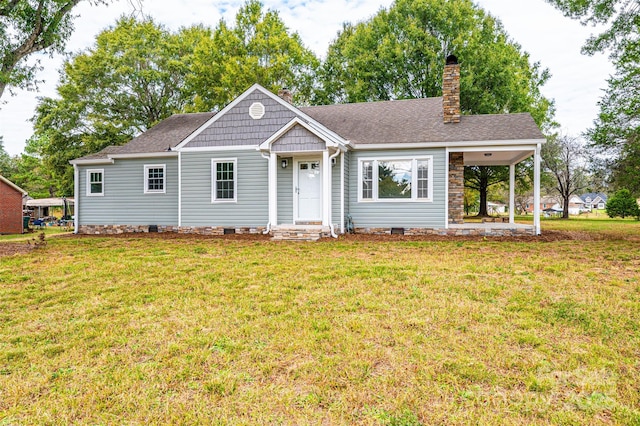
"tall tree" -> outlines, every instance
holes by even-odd
[[[11,173],[13,168],[12,159],[10,155],[5,151],[2,136],[0,136],[0,174],[8,178]]]
[[[545,167],[553,177],[553,190],[558,193],[562,200],[563,204],[563,218],[568,219],[569,215],[569,203],[571,196],[586,188],[588,184],[585,167],[585,147],[577,138],[569,136],[551,136],[542,147],[542,157]]]
[[[73,22],[72,9],[83,0],[1,0],[0,5],[0,99],[7,87],[30,88],[34,86],[35,76],[39,68],[39,63],[27,63],[27,57],[36,52],[61,52],[73,29]],[[94,0],[90,3],[105,3],[105,0]]]
[[[40,100],[34,120],[37,141],[43,141],[34,148],[34,152],[41,156],[60,190],[66,194],[72,194],[73,175],[68,160],[97,151],[109,145],[118,145],[124,143],[171,114],[183,111],[186,104],[192,100],[193,94],[187,89],[185,81],[189,70],[189,59],[198,40],[209,35],[209,31],[200,27],[185,29],[175,34],[150,20],[138,21],[132,18],[121,18],[114,27],[99,34],[93,47],[74,56],[65,63],[57,91],[60,98],[44,98]]]
[[[591,36],[586,42],[583,48],[583,53],[588,54],[608,51],[614,59],[619,59],[629,50],[637,50],[639,40],[640,22],[640,0],[546,0],[561,10],[565,15],[574,19],[578,19],[585,25],[589,24],[605,26],[604,32]]]
[[[511,41],[499,21],[487,14],[470,0],[397,0],[388,10],[384,9],[368,21],[357,24],[346,24],[330,47],[319,74],[321,86],[315,93],[315,103],[356,102],[441,96],[444,59],[450,53],[455,53],[461,64],[461,107],[463,114],[530,112],[537,123],[544,128],[551,126],[554,109],[552,102],[541,95],[540,88],[549,78],[549,73],[537,63],[531,63],[528,54],[522,51],[519,45]],[[480,191],[480,215],[487,215],[486,195],[488,186],[508,180],[508,172],[503,168],[474,167],[465,169],[465,179],[468,185]]]
[[[230,27],[226,22],[220,21],[212,36],[201,41],[194,54],[193,71],[188,81],[191,88],[197,95],[191,109],[198,111],[220,109],[256,82],[275,92],[285,87],[293,90],[295,102],[305,103],[309,100],[315,72],[318,65],[318,60],[311,51],[304,47],[298,33],[290,33],[276,11],[270,10],[264,12],[262,4],[256,0],[249,0],[237,13],[234,26]]]
[[[630,189],[633,194],[640,196],[640,90],[640,0],[546,0],[572,18],[578,19],[584,24],[599,24],[605,28],[602,32],[589,38],[583,48],[583,53],[592,54],[599,52],[609,53],[614,62],[616,70],[615,75],[608,80],[608,86],[603,97],[599,103],[600,111],[593,128],[586,133],[592,143],[611,158],[608,168],[611,172],[610,177],[614,187]]]

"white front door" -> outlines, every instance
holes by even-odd
[[[322,220],[322,174],[321,161],[298,160],[296,163],[296,176],[294,176],[295,194],[294,193],[295,220],[304,221],[317,221]]]

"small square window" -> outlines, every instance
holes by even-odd
[[[166,165],[162,164],[163,165],[145,165],[144,168],[145,178],[144,189],[144,193],[166,193],[166,185],[165,181],[166,175]]]
[[[86,196],[104,196],[104,169],[91,169],[87,171],[87,187]]]

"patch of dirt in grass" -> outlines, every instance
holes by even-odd
[[[457,236],[435,235],[405,236],[407,235],[382,235],[360,234],[346,234],[340,237],[340,239],[355,241],[458,241],[505,241],[528,242],[549,242],[571,240],[586,241],[590,241],[602,239],[602,237],[583,232],[571,231],[545,231],[539,236],[512,236],[507,237],[493,236]]]
[[[17,254],[22,254],[30,251],[34,248],[32,245],[23,243],[0,243],[0,257],[9,256]]]

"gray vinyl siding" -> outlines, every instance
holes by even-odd
[[[209,147],[259,145],[270,137],[297,115],[285,106],[277,102],[260,91],[256,89],[244,99],[222,115],[185,146],[190,148],[197,147]],[[261,102],[265,108],[265,113],[263,117],[257,120],[250,117],[248,108],[255,102]]]
[[[278,199],[277,203],[278,213],[278,224],[293,224],[293,177],[294,165],[292,157],[279,157],[278,160],[278,177],[277,181]],[[288,159],[288,166],[286,169],[282,169],[279,165],[283,158]]]
[[[448,168],[444,149],[414,149],[414,150],[356,151],[352,152],[349,164],[350,171],[349,190],[349,212],[352,216],[355,227],[394,227],[443,228],[445,224],[445,189],[448,182],[447,173]],[[400,157],[405,156],[415,157],[433,155],[433,202],[358,202],[358,161],[362,158],[378,158],[383,159],[391,157]]]
[[[268,221],[268,162],[259,152],[253,150],[202,152],[182,152],[182,226],[266,226]],[[212,159],[236,159],[237,202],[222,202],[212,203]]]
[[[79,194],[74,195],[80,199],[78,212],[80,225],[178,225],[178,173],[177,158],[159,158],[116,160],[114,164],[87,166],[79,166]],[[165,164],[165,193],[144,194],[144,165]],[[104,196],[86,196],[87,175],[85,171],[89,169],[103,169]]]
[[[317,136],[300,125],[296,125],[271,145],[271,150],[274,152],[289,152],[312,151],[322,151],[326,149],[326,145],[324,141]]]

